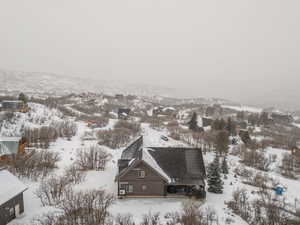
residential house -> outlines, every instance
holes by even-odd
[[[159,107],[154,107],[152,111],[152,114],[156,116],[174,116],[175,118],[176,114],[176,109],[173,107],[169,107],[157,106]]]
[[[4,100],[6,101],[2,101],[1,106],[2,104],[1,111],[17,112],[21,112],[25,110],[26,108],[26,106],[23,101],[17,100]]]
[[[118,111],[118,118],[121,119],[128,119],[130,115],[131,109],[127,108],[119,108]]]
[[[118,162],[119,170],[116,180],[118,183],[118,195],[121,197],[167,197],[190,196],[194,196],[200,198],[205,198],[205,183],[206,173],[201,149],[165,147],[164,148],[156,147],[143,147],[143,137],[140,138],[123,151],[121,158]]]
[[[8,157],[16,155],[20,153],[24,153],[25,151],[26,143],[27,143],[23,138],[19,137],[0,137],[0,160],[6,159]]]
[[[0,169],[0,221],[0,225],[5,225],[21,215],[24,211],[24,205],[23,194],[27,189],[27,188],[24,184],[19,181],[20,180],[8,171],[4,169]]]

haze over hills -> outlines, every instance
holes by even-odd
[[[217,103],[235,105],[239,104],[255,106],[263,108],[274,107],[286,111],[296,111],[300,109],[300,107],[297,96],[292,91],[283,96],[281,92],[274,92],[271,97],[264,99],[260,98],[256,100],[251,100],[242,102],[235,99],[226,99],[221,96],[207,96],[199,90],[199,96],[191,96],[186,97],[183,90],[177,87],[167,87],[158,83],[159,84],[145,84],[136,82],[133,80],[128,80],[127,82],[115,80],[104,79],[93,76],[54,74],[56,73],[38,72],[32,72],[16,71],[0,69],[0,91],[7,91],[12,92],[21,90],[29,94],[46,93],[56,95],[60,95],[72,93],[90,92],[110,94],[114,95],[119,93],[126,94],[133,94],[141,96],[154,97],[159,100],[158,96],[163,97],[163,101],[169,104],[183,103],[181,101],[200,103]]]
[[[158,101],[168,104],[179,104],[183,102],[196,103],[204,103],[211,104],[215,103],[236,105],[234,104],[238,104],[232,101],[220,98],[206,98],[202,97],[188,98],[180,98],[178,95],[178,90],[172,88],[156,85],[136,84],[131,81],[127,83],[115,81],[110,81],[92,77],[85,78],[84,76],[68,76],[51,73],[35,72],[12,71],[4,70],[0,70],[0,82],[4,85],[1,85],[0,91],[5,92],[23,91],[23,92],[35,94],[41,94],[46,93],[56,95],[60,95],[72,93],[90,92],[110,94],[133,94],[141,96],[146,96],[149,100]]]

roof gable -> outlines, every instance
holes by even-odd
[[[119,179],[124,176],[128,173],[133,169],[137,168],[139,165],[143,163],[144,165],[148,167],[156,174],[160,177],[167,182],[169,182],[171,181],[170,178],[166,177],[165,174],[161,174],[157,169],[152,167],[149,163],[145,161],[140,159],[137,159],[131,163],[128,167],[123,170],[116,176],[116,180]]]
[[[6,170],[0,170],[0,184],[1,182],[0,189],[0,205],[4,204],[5,203],[14,197],[23,192],[26,190],[27,190],[27,186],[20,182],[19,179],[8,171]]]

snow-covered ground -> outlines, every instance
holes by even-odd
[[[0,136],[21,136],[22,132],[23,129],[28,127],[33,128],[41,127],[42,126],[46,126],[54,122],[58,121],[62,121],[63,114],[62,113],[55,109],[50,109],[47,107],[43,105],[34,103],[29,103],[30,111],[27,113],[16,113],[16,115],[13,121],[12,122],[4,121],[0,130]]]
[[[180,210],[182,203],[188,199],[176,198],[151,198],[147,199],[130,199],[116,200],[115,204],[111,207],[110,211],[113,215],[129,213],[133,215],[134,220],[138,222],[142,220],[143,215],[151,211],[152,213],[159,212],[163,217],[166,213]],[[217,194],[207,193],[207,200],[203,203],[202,208],[211,208],[216,210],[219,219],[220,225],[225,225],[227,217],[233,220],[232,225],[247,225],[247,223],[237,216],[233,216],[224,203],[232,198],[232,192],[238,188],[245,188],[250,191],[256,188],[243,184],[241,178],[235,178],[233,172],[234,168],[240,166],[239,158],[234,156],[228,156],[228,162],[230,169],[230,173],[224,183],[224,194]],[[73,163],[77,156],[77,150],[81,148],[96,144],[97,141],[82,141],[82,137],[86,131],[91,132],[91,130],[84,122],[76,122],[78,126],[78,133],[69,141],[63,138],[59,138],[55,143],[51,144],[49,151],[58,152],[61,159],[58,164],[58,169],[53,172],[57,175],[61,175],[65,168],[69,167]],[[105,171],[90,171],[86,173],[86,178],[84,182],[74,187],[77,190],[100,189],[104,189],[109,192],[116,194],[117,190],[117,186],[114,180],[117,173],[117,161],[120,157],[121,153],[123,149],[118,149],[114,150],[106,147],[104,147],[112,156],[112,157]],[[39,199],[34,194],[39,184],[38,182],[33,182],[26,180],[22,181],[30,188],[24,193],[25,209],[25,214],[21,217],[11,222],[9,225],[30,225],[30,221],[34,218],[50,211],[50,207],[42,207]],[[299,190],[296,188],[300,186],[300,181],[287,179],[278,174],[277,169],[280,164],[282,156],[286,151],[281,149],[275,149],[269,148],[265,151],[267,155],[273,154],[277,154],[277,160],[272,165],[270,175],[280,181],[281,184],[287,187],[286,197],[292,205],[296,198],[300,198]],[[169,138],[169,142],[161,139],[161,135],[167,136],[168,133],[166,129],[158,130],[152,129],[149,124],[142,123],[142,133],[144,137],[145,146],[157,147],[176,146],[186,146],[186,144]],[[213,153],[207,153],[204,157],[206,165],[214,159]],[[117,121],[111,119],[106,127],[100,129],[111,129]]]
[[[234,106],[226,105],[222,105],[222,107],[232,109],[238,111],[245,111],[255,113],[261,113],[262,111],[262,109],[260,108],[245,106]]]

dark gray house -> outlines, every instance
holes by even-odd
[[[118,162],[119,168],[119,172],[116,178],[118,185],[118,195],[125,197],[163,197],[194,196],[200,198],[205,198],[205,183],[206,173],[201,149],[165,147],[164,148],[150,147],[143,147],[143,139],[141,136],[139,139],[123,151],[121,158]]]
[[[118,119],[128,119],[130,115],[131,109],[127,108],[119,108],[118,111]]]
[[[18,217],[24,212],[24,208],[23,193],[27,188],[24,184],[19,181],[20,180],[8,171],[3,169],[0,169],[0,225],[5,225],[7,224],[14,219]]]

